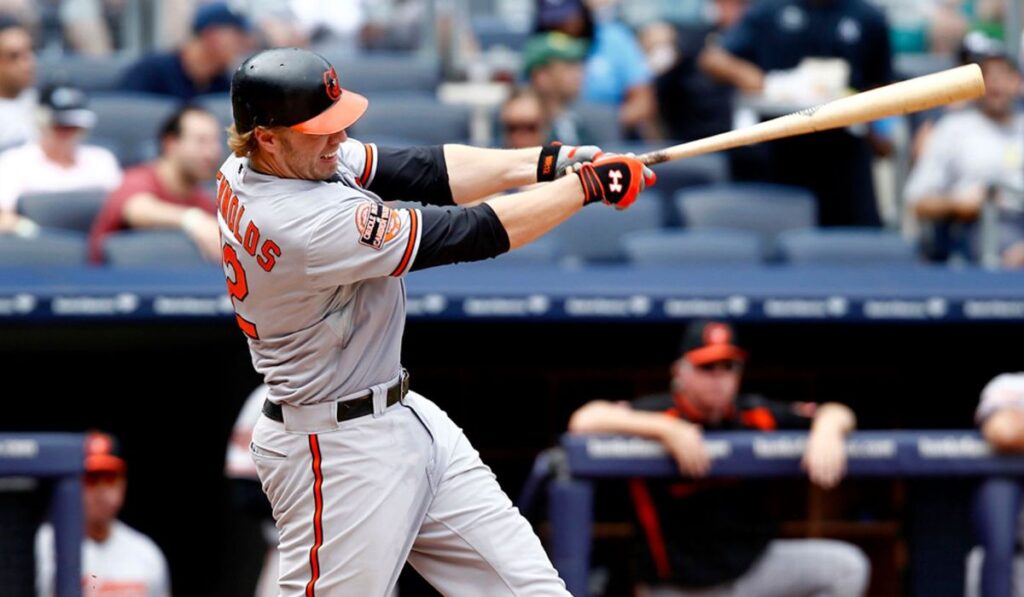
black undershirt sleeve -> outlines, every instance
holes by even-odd
[[[467,261],[477,261],[495,257],[510,250],[510,242],[506,230],[491,207],[483,203],[470,207],[424,208],[420,210],[422,225],[420,246],[410,271]]]
[[[389,148],[383,147],[377,149],[377,170],[368,188],[385,200],[417,201],[424,204],[446,206],[455,205],[449,182],[446,163],[442,146],[431,146],[427,147]]]

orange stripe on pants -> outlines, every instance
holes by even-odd
[[[308,437],[312,458],[312,469],[314,477],[314,495],[315,505],[313,522],[315,539],[309,555],[311,572],[311,578],[306,587],[306,597],[315,597],[315,584],[320,575],[318,553],[323,541],[323,530],[322,525],[323,503],[322,490],[323,478],[321,466],[321,453],[317,434],[313,434]]]

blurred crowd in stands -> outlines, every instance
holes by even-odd
[[[141,2],[137,0],[0,0],[0,150],[0,244],[9,256],[0,263],[140,263],[148,246],[177,252],[166,264],[217,259],[212,179],[225,152],[222,130],[230,122],[229,81],[234,66],[259,47],[297,45],[315,48],[342,68],[342,84],[370,96],[371,110],[351,133],[362,140],[385,145],[455,142],[525,148],[553,140],[637,153],[730,130],[860,91],[968,62],[981,64],[989,92],[973,103],[661,165],[644,214],[602,214],[621,241],[618,254],[589,254],[568,232],[549,240],[550,250],[534,251],[537,260],[635,260],[643,262],[778,261],[787,255],[785,232],[825,247],[847,247],[847,253],[808,252],[808,260],[828,264],[851,262],[979,262],[991,267],[1024,267],[1024,132],[1020,63],[1020,10],[1009,0],[694,0],[687,2],[592,0],[262,0]],[[72,248],[39,257],[21,247],[32,240]],[[792,214],[784,221],[745,216],[746,211]]]

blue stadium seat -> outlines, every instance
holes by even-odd
[[[766,252],[773,250],[775,238],[784,230],[814,227],[817,219],[815,198],[811,192],[801,188],[779,185],[755,183],[730,183],[683,189],[676,194],[675,203],[683,224],[691,228],[730,228],[750,231],[759,234]],[[770,252],[766,257],[774,256]]]
[[[126,93],[113,93],[94,96],[89,105],[97,114],[97,123],[90,135],[90,142],[110,148],[118,158],[124,168],[155,158],[159,151],[158,132],[163,123],[177,108],[177,99],[146,94]]]
[[[88,233],[107,196],[107,192],[101,189],[29,194],[19,198],[17,204],[17,212],[44,227],[72,230]]]
[[[779,253],[786,262],[793,264],[820,265],[853,265],[857,266],[866,265],[914,264],[920,262],[912,245],[896,233],[870,228],[829,228],[823,229],[790,230],[780,234],[777,240]]]
[[[541,238],[527,245],[498,256],[493,259],[472,262],[460,263],[458,267],[469,271],[476,269],[485,269],[492,268],[555,265],[559,263],[559,259],[562,254],[560,243],[549,235]]]
[[[551,232],[549,236],[557,241],[563,250],[564,256],[569,262],[615,262],[624,261],[625,257],[620,240],[626,234],[640,230],[653,230],[661,227],[661,210],[658,201],[652,200],[654,193],[645,193],[628,209],[621,211],[606,205],[589,205]]]
[[[492,14],[474,16],[471,20],[471,27],[480,46],[484,50],[494,47],[503,47],[519,53],[524,47],[531,34],[530,27],[518,27],[504,18]]]
[[[195,103],[213,114],[221,125],[222,129],[226,128],[233,123],[233,115],[230,94],[225,93],[223,94],[209,94],[203,95],[195,99]]]
[[[42,89],[48,86],[60,84],[74,86],[91,94],[97,92],[113,91],[117,89],[122,73],[136,58],[128,54],[115,54],[111,56],[94,56],[69,54],[39,56],[37,67],[37,86]]]
[[[375,135],[371,138],[364,139],[357,138],[360,142],[373,143],[378,147],[399,148],[416,146],[422,144],[416,140],[400,137],[402,136],[380,135]]]
[[[37,236],[26,238],[11,234],[0,234],[0,266],[77,266],[86,264],[88,256],[88,239],[85,234],[59,230],[43,229]]]
[[[900,53],[893,56],[893,69],[898,79],[907,79],[934,73],[957,66],[953,57],[945,54],[924,52],[920,53]]]
[[[470,111],[465,106],[445,105],[432,98],[410,95],[399,97],[395,96],[372,99],[365,115],[351,127],[350,131],[353,137],[366,142],[372,142],[376,136],[407,138],[411,141],[424,144],[439,144],[453,142],[469,142]]]
[[[502,255],[494,259],[492,263],[499,263],[504,265],[543,264],[552,264],[556,263],[562,252],[560,244],[557,239],[549,235],[536,240],[529,244]]]
[[[697,230],[670,230],[638,231],[624,236],[622,240],[624,251],[631,263],[638,265],[742,264],[758,264],[762,262],[763,250],[760,239],[755,233],[739,230],[706,228]]]
[[[441,81],[441,67],[437,60],[411,52],[364,52],[356,55],[347,47],[322,46],[314,49],[334,65],[337,70],[340,83],[343,88],[368,96],[372,103],[381,92],[399,92],[433,96]]]
[[[594,103],[580,102],[571,107],[572,112],[576,115],[578,123],[590,137],[590,141],[600,146],[611,145],[623,142],[623,135],[619,124],[617,107],[611,105]]]
[[[206,263],[195,244],[182,232],[175,230],[131,230],[111,234],[104,240],[103,251],[105,262],[112,266],[184,266],[201,265]]]

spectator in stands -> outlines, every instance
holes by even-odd
[[[200,7],[193,18],[192,34],[179,49],[165,53],[155,53],[144,57],[126,70],[119,86],[124,90],[171,96],[187,101],[201,94],[230,92],[231,70],[249,46],[249,25],[247,20],[234,12],[224,3],[213,3]]]
[[[13,19],[19,23],[32,33],[34,33],[38,30],[40,23],[39,11],[37,5],[38,0],[0,0],[0,15]]]
[[[124,502],[126,486],[126,463],[119,453],[116,440],[107,434],[91,432],[87,437],[83,496],[85,535],[82,547],[82,586],[84,595],[137,595],[149,597],[170,597],[170,583],[166,561],[160,549],[151,539],[117,519]],[[54,531],[47,523],[41,527],[36,537],[36,554],[38,594],[45,597],[54,597],[55,563]]]
[[[111,191],[121,183],[121,171],[116,158],[111,152],[101,147],[82,144],[83,138],[96,122],[96,113],[88,110],[86,94],[77,88],[59,86],[45,90],[37,114],[40,131],[39,139],[8,150],[0,154],[0,216],[0,231],[24,229],[32,224],[16,214],[18,197],[33,193],[91,190]]]
[[[0,150],[23,143],[35,137],[36,129],[33,123],[33,113],[38,99],[34,88],[36,60],[32,45],[32,40],[27,29],[11,18],[0,15]]]
[[[913,136],[911,148],[911,163],[916,163],[922,154],[936,123],[943,115],[971,106],[970,102],[959,102],[954,104],[940,106],[908,115],[913,129]],[[980,62],[986,56],[1005,52],[1005,45],[979,31],[972,31],[962,37],[959,41],[959,46],[955,53],[956,64],[963,65]]]
[[[254,26],[257,35],[265,45],[272,47],[308,46],[313,43],[319,46],[329,46],[333,51],[367,49],[380,50],[411,51],[422,47],[424,33],[429,29],[424,26],[431,15],[440,18],[441,14],[452,9],[449,3],[418,0],[359,0],[345,3],[334,0],[236,0],[231,2],[231,6],[247,16]],[[440,37],[448,33],[438,24],[433,29]]]
[[[196,106],[185,106],[171,116],[161,128],[159,139],[161,152],[156,161],[132,168],[125,172],[122,184],[109,196],[92,228],[90,239],[90,254],[93,262],[103,261],[103,243],[106,236],[119,230],[134,228],[161,228],[180,229],[188,235],[206,258],[212,261],[221,261],[221,249],[214,200],[202,187],[212,181],[222,160],[223,145],[219,123],[212,114]]]
[[[530,84],[542,101],[544,109],[550,119],[553,138],[569,145],[587,144],[591,142],[589,134],[579,122],[571,107],[579,95],[583,78],[583,61],[587,51],[586,42],[556,31],[532,36],[524,47],[523,56],[525,72]]]
[[[974,515],[975,530],[984,548],[975,548],[968,557],[967,586],[965,593],[968,597],[1009,597],[1020,594],[1024,584],[1024,556],[1019,553],[1024,528],[1019,527],[1022,487],[1019,479],[999,477],[984,480],[979,492]],[[1024,453],[1024,372],[999,374],[984,387],[976,413],[976,421],[984,437],[995,450],[1002,453]]]
[[[785,403],[738,392],[747,353],[736,345],[734,330],[723,322],[695,321],[685,330],[681,357],[672,364],[671,391],[625,403],[593,401],[578,409],[570,419],[569,430],[576,433],[621,433],[660,440],[688,480],[635,479],[630,487],[646,546],[642,548],[641,581],[651,596],[704,595],[863,595],[869,576],[869,564],[859,548],[833,540],[776,540],[771,517],[766,508],[766,484],[700,480],[712,466],[702,435],[704,430],[741,430],[810,429],[803,464],[812,482],[824,488],[834,488],[844,476],[846,461],[844,437],[856,426],[852,410],[840,404]]]
[[[699,58],[700,67],[712,77],[729,84],[746,94],[761,94],[767,73],[794,69],[806,58],[829,58],[844,60],[849,69],[848,88],[863,90],[890,83],[892,79],[889,33],[885,16],[865,0],[767,0],[753,5],[733,28],[723,34],[718,45],[706,48]],[[770,145],[770,162],[764,171],[771,181],[807,187],[817,195],[819,223],[828,226],[880,226],[880,220],[872,176],[870,147],[866,137],[843,129],[777,141]]]
[[[537,92],[529,87],[520,87],[515,90],[504,103],[500,112],[501,138],[503,147],[511,149],[518,149],[541,146],[552,140],[550,122],[547,117],[543,102]]]
[[[119,0],[61,0],[57,17],[63,33],[63,43],[67,49],[78,54],[97,55],[108,55],[120,44],[114,33],[118,32],[117,28],[126,11],[126,4]]]
[[[657,126],[657,107],[652,76],[635,35],[625,26],[614,19],[614,3],[592,3],[601,5],[601,10],[593,11],[581,0],[537,0],[537,30],[541,32],[558,31],[586,41],[590,46],[585,65],[581,98],[587,102],[610,104],[618,107],[619,124],[627,134],[655,140],[661,136]]]
[[[666,131],[671,138],[685,141],[698,139],[730,130],[732,126],[734,87],[713,79],[697,67],[697,59],[705,47],[738,22],[746,10],[749,0],[715,0],[711,3],[710,18],[708,22],[675,29],[666,22],[651,23],[641,31],[641,40],[650,61],[655,60],[652,66],[657,75],[655,81],[658,103]]]
[[[252,24],[256,45],[260,47],[308,47],[310,43],[308,33],[299,23],[290,5],[290,0],[237,0],[231,3],[232,8],[236,10]]]
[[[980,239],[976,224],[990,187],[1004,186],[1018,189],[1017,193],[999,191],[996,196],[1003,199],[995,232],[998,236],[998,250],[1006,267],[1024,267],[1024,217],[1020,197],[1012,201],[1024,188],[1024,112],[1016,105],[1022,86],[1022,78],[1015,62],[1000,46],[988,45],[989,53],[974,55],[981,66],[986,86],[986,94],[969,109],[947,112],[937,123],[925,142],[921,156],[910,174],[904,193],[906,205],[918,219],[941,226],[952,226],[962,230],[963,253],[972,258],[978,258]]]

